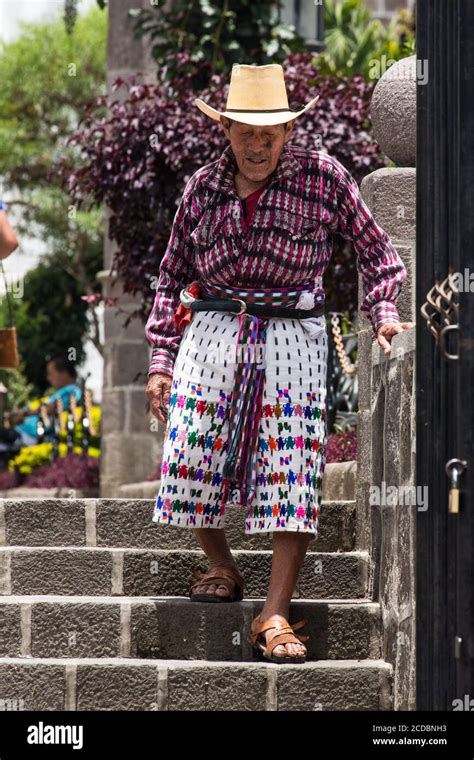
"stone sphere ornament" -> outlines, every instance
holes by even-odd
[[[389,66],[374,88],[371,101],[370,111],[373,137],[379,144],[383,152],[397,165],[403,167],[416,167],[416,102],[417,70],[422,62],[417,62],[416,55],[412,55]],[[419,71],[420,83],[426,78],[427,71]]]

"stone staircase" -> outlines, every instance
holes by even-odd
[[[271,537],[263,536],[245,537],[243,508],[235,507],[229,510],[227,535],[247,583],[244,602],[233,604],[192,603],[187,599],[192,567],[207,568],[205,559],[190,530],[159,526],[151,521],[154,499],[46,499],[0,499],[0,701],[24,710],[392,710],[392,666],[381,659],[381,622],[379,605],[367,599],[368,554],[354,548],[355,500],[323,501],[320,516],[320,535],[306,556],[291,607],[290,621],[307,618],[308,660],[304,665],[276,665],[257,658],[249,642],[250,622],[264,603],[271,563]]]

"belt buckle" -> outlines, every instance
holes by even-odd
[[[185,307],[189,308],[191,303],[192,303],[197,300],[195,297],[188,293],[187,289],[183,288],[180,292],[180,301]]]
[[[241,299],[237,298],[233,298],[230,300],[239,302],[241,304],[240,311],[236,313],[239,314],[241,314],[245,312],[246,312],[246,308],[247,306],[246,302]]]

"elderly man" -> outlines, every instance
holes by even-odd
[[[241,601],[245,584],[227,542],[224,527],[226,507],[233,502],[246,509],[245,534],[273,533],[272,568],[267,600],[252,624],[252,640],[256,649],[273,662],[305,662],[307,636],[293,633],[306,622],[288,623],[290,603],[309,542],[316,537],[327,441],[325,404],[327,341],[322,278],[332,254],[331,231],[353,240],[365,288],[362,311],[369,316],[377,341],[388,354],[392,335],[413,325],[399,320],[396,304],[407,271],[385,232],[376,223],[360,195],[357,184],[342,164],[322,151],[308,150],[289,144],[294,121],[317,102],[318,95],[297,112],[290,109],[281,65],[250,66],[235,64],[232,71],[226,109],[223,113],[196,98],[196,105],[211,118],[220,121],[229,143],[219,159],[198,169],[188,181],[174,219],[170,240],[160,267],[155,300],[145,330],[152,350],[147,393],[153,414],[166,425],[160,486],[152,519],[159,525],[192,528],[209,562],[208,572],[199,573],[189,592],[191,600],[220,602]]]

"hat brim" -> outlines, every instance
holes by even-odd
[[[220,121],[220,117],[223,116],[247,124],[262,126],[271,126],[290,121],[300,116],[313,106],[318,101],[320,96],[318,95],[307,103],[303,108],[297,111],[269,112],[260,112],[250,113],[247,111],[219,111],[210,106],[201,99],[197,97],[194,101],[195,105],[205,114],[216,121]]]

